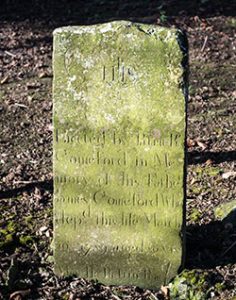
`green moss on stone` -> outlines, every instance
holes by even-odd
[[[180,237],[184,219],[185,191],[185,165],[186,99],[187,93],[186,77],[187,49],[184,35],[179,30],[121,21],[98,25],[58,28],[54,33],[53,67],[54,71],[53,91],[54,105],[54,192],[55,264],[56,272],[60,274],[76,274],[91,279],[97,279],[106,284],[131,284],[149,288],[157,288],[175,276],[182,262],[183,256],[183,241]]]

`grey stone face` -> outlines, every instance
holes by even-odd
[[[120,21],[100,25],[58,28],[54,33],[54,52],[53,56],[54,78],[53,90],[54,106],[54,216],[55,272],[61,275],[76,274],[80,277],[99,280],[103,283],[119,285],[127,284],[154,289],[167,282],[174,276],[181,265],[184,247],[183,228],[185,217],[185,162],[186,100],[184,93],[185,84],[183,62],[185,58],[183,36],[178,30]]]

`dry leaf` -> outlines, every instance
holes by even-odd
[[[22,300],[25,296],[29,295],[31,291],[30,290],[30,289],[26,290],[20,290],[15,292],[10,295],[9,300]]]
[[[40,227],[39,231],[42,233],[43,232],[47,230],[49,228],[47,226],[44,226]]]
[[[167,298],[169,293],[169,290],[167,286],[161,286],[161,290],[165,297]]]
[[[187,146],[190,147],[194,147],[196,144],[195,140],[188,138],[187,141]]]
[[[232,92],[232,96],[235,98],[236,98],[236,90]]]
[[[202,142],[198,141],[197,140],[197,145],[203,150],[207,149],[207,145]]]
[[[214,162],[210,159],[209,159],[204,163],[208,166],[210,165]]]
[[[232,172],[227,172],[222,174],[222,178],[225,179],[227,179],[231,177],[235,177],[236,176],[236,172],[230,171]]]
[[[45,72],[40,72],[38,75],[39,78],[44,78],[48,76],[49,75]]]

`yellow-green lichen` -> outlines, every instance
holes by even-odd
[[[118,21],[105,24],[59,28],[54,33],[53,67],[54,71],[53,91],[54,103],[54,192],[55,263],[56,272],[62,274],[76,273],[80,276],[100,280],[106,284],[132,284],[150,288],[157,288],[175,275],[182,262],[182,240],[180,236],[184,218],[185,193],[184,178],[186,115],[186,73],[183,64],[186,64],[186,47],[182,33],[175,29],[168,29],[153,25],[139,24],[123,21]]]

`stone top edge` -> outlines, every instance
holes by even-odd
[[[67,26],[65,26],[57,28],[53,31],[53,35],[56,35],[62,33],[82,34],[83,33],[92,33],[96,31],[94,30],[98,30],[102,33],[115,30],[121,26],[128,27],[134,26],[139,28],[145,31],[151,29],[155,29],[157,33],[158,32],[163,31],[174,33],[178,33],[177,32],[181,33],[181,30],[176,28],[170,28],[159,26],[160,25],[142,23],[138,22],[134,22],[122,20],[118,20],[120,21],[114,21],[89,25]]]

